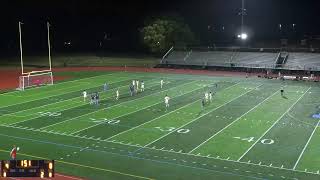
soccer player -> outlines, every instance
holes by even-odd
[[[116,95],[116,100],[120,99],[119,98],[119,90],[117,88]]]
[[[164,82],[162,78],[160,82],[161,88],[162,89]]]
[[[206,91],[205,93],[205,101],[208,102],[209,96],[209,95]]]
[[[95,99],[94,96],[94,94],[91,94],[91,97],[90,104],[93,104]]]
[[[209,92],[209,101],[212,102],[212,92]]]
[[[143,92],[145,87],[144,85],[144,81],[141,81],[141,92]]]
[[[96,104],[98,107],[99,103],[99,94],[100,93],[96,92]]]
[[[85,89],[82,94],[83,94],[83,99],[85,103],[87,97],[87,93]]]
[[[103,88],[105,92],[108,90],[108,84],[106,83],[105,82]]]
[[[201,100],[201,109],[204,110],[205,103],[205,99],[203,97]]]
[[[281,92],[281,96],[284,96],[284,88],[282,86],[280,92]]]
[[[139,80],[136,80],[136,93],[138,93],[139,89]]]
[[[93,93],[93,104],[95,104],[96,106],[97,102],[97,98],[96,93]]]
[[[133,96],[134,94],[134,88],[132,84],[130,84],[129,87],[130,95]]]
[[[164,99],[165,103],[166,111],[167,109],[168,107],[169,109],[169,102],[170,98],[167,94]]]
[[[14,160],[16,159],[17,151],[18,150],[15,144],[13,147],[13,148],[10,153],[11,159]]]
[[[137,81],[133,80],[132,83],[134,90],[135,92],[136,90],[136,82]]]

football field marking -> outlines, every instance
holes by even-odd
[[[312,138],[318,127],[320,123],[320,120],[319,120],[313,131],[310,136],[302,151],[299,156],[293,168],[293,170],[295,170],[306,149]]]
[[[59,111],[61,112],[71,109],[79,107],[84,105],[88,105],[88,102],[83,103],[82,98],[79,102],[79,105],[75,106],[71,106],[69,108],[65,108],[63,107],[68,106],[70,105],[64,105],[60,107],[57,107],[53,108],[53,109],[64,108],[63,110]],[[14,123],[8,124],[11,125],[18,124],[23,122],[30,121],[34,119],[40,118],[42,116],[39,116],[35,117],[23,120],[24,121],[19,121]],[[107,100],[113,98],[113,94],[109,94],[105,97],[108,97],[104,100]],[[155,85],[150,86],[147,88],[145,89],[149,89],[157,85],[155,84],[157,83],[150,83]],[[128,85],[123,85],[125,86],[121,86],[119,87],[124,87]],[[79,97],[75,97],[75,99],[80,97],[81,99],[80,95]],[[57,103],[52,103],[55,104]],[[7,115],[2,115],[5,116]],[[114,87],[113,89],[115,89]],[[102,90],[101,92],[103,92]],[[111,105],[110,107],[112,107]],[[0,121],[1,123],[1,119]]]
[[[284,170],[294,172],[303,173],[308,174],[319,175],[319,173],[304,171],[290,169],[273,166],[266,165],[262,165],[261,163],[258,164],[245,162],[232,160],[223,159],[214,157],[210,157],[206,156],[192,154],[179,152],[174,151],[170,150],[164,150],[163,148],[159,149],[153,149],[149,147],[144,147],[142,148],[153,150],[176,154],[179,154],[189,156],[198,157],[208,159],[212,159],[222,161],[232,162],[238,164],[245,164],[250,165],[267,168]],[[39,142],[43,144],[51,144],[55,145],[81,149],[83,149],[84,147],[79,147],[77,146],[64,144],[47,141],[45,141],[34,139],[22,137],[8,135],[4,134],[0,134],[0,136],[2,136],[14,138],[18,139],[27,140],[35,142]],[[111,152],[100,150],[91,149],[87,147],[86,146],[85,149],[86,149],[94,151],[109,153],[111,153]],[[140,147],[138,146],[124,144],[121,145],[127,146]],[[112,143],[114,144],[113,142],[109,142],[107,143]],[[115,150],[113,149],[116,149],[112,147],[111,149]],[[166,159],[167,159],[167,157],[163,157]],[[118,143],[114,143],[116,144],[118,144]]]
[[[67,101],[73,100],[79,98],[77,99],[82,98],[83,98],[82,94],[80,92],[79,96],[72,98],[67,99],[60,101],[54,102],[49,104],[43,105],[41,107],[45,107],[51,105],[64,102]],[[7,115],[14,114],[18,113],[23,112],[34,109],[39,108],[39,107],[34,107],[32,108],[26,109],[19,111],[17,111],[5,114],[2,116]],[[121,81],[116,81],[109,84],[111,85],[117,83],[128,81],[129,80],[119,80]],[[96,88],[101,87],[101,85],[92,87],[90,88]],[[66,94],[57,95],[59,96],[63,96],[69,93],[64,93]],[[122,86],[116,88],[119,88],[124,87],[128,85],[124,85]],[[101,90],[103,91],[99,91],[99,93],[103,93],[105,91]],[[115,88],[111,88],[113,89],[109,89],[108,91],[110,90],[117,89]],[[26,103],[33,102],[31,101],[27,102],[24,103]],[[44,98],[42,99],[46,99],[48,98]],[[79,91],[78,89],[77,91]],[[74,92],[76,92],[75,90]]]
[[[268,100],[272,97],[278,93],[278,89],[277,88],[276,92],[271,95],[255,106],[245,113],[243,114],[235,120],[226,126],[216,133],[206,140],[190,151],[188,152],[191,153],[197,149],[210,140],[219,134],[230,126],[232,125],[239,120],[244,116],[252,111]]]
[[[132,128],[119,133],[108,138],[105,140],[108,140],[120,135],[127,132],[138,128],[146,124],[150,123],[167,115],[177,111],[191,105],[195,103],[199,103],[197,102],[201,100],[197,100],[197,101],[190,103],[187,104],[175,110],[171,111],[168,113],[157,117],[151,120],[141,124],[137,126],[133,127]],[[235,84],[230,86],[220,91],[223,91],[233,87],[241,83],[237,83]]]
[[[304,97],[304,95],[312,88],[310,87],[293,103],[293,104],[275,121],[270,128],[265,131],[256,142],[251,145],[245,153],[241,155],[239,159],[236,161],[240,161],[254,146],[269,132],[283,117],[295,106],[302,97]]]
[[[255,88],[262,86],[262,84],[258,86],[257,86],[246,92],[236,97],[221,105],[213,109],[202,115],[187,123],[177,128],[178,129],[180,129],[194,122],[204,116],[211,113],[216,110],[228,104],[233,101],[250,92],[254,90],[255,90]],[[149,143],[144,146],[145,147],[149,146],[150,145],[167,136],[176,131],[171,131],[173,132],[170,132],[160,137]],[[137,150],[138,152],[141,148]]]
[[[74,166],[82,167],[96,170],[108,172],[118,174],[135,178],[142,179],[150,180],[154,180],[154,179],[146,177],[136,175],[125,173],[118,171],[103,168],[93,167],[95,166],[84,165],[76,163],[69,162],[60,160],[54,160],[59,163],[66,164]],[[48,159],[48,158],[32,155],[29,154],[19,153],[21,155],[31,157],[37,159]],[[10,153],[10,151],[8,151],[0,149],[1,152]]]
[[[144,96],[134,99],[127,101],[122,102],[118,104],[116,104],[112,106],[95,111],[86,114],[80,115],[82,116],[77,116],[70,119],[65,120],[57,123],[53,124],[40,128],[41,129],[43,129],[54,126],[55,125],[61,124],[65,122],[71,121],[78,118],[92,114],[100,112],[110,108],[113,107],[121,106],[124,102],[125,103],[136,101],[142,99],[146,97],[153,96],[153,95],[163,93],[163,92],[171,90],[180,86],[182,86],[193,83],[195,81],[191,81],[191,82],[184,83],[170,88],[168,89],[163,90]],[[70,133],[73,134],[74,134],[83,130],[89,129],[89,127],[88,127],[81,130],[74,132]],[[93,125],[96,126],[101,124],[103,123],[101,123]],[[143,110],[141,109],[136,110],[138,111]],[[158,104],[162,102],[160,102],[155,103]],[[146,107],[146,108],[151,107],[151,106]],[[156,104],[151,105],[153,106],[154,105]],[[153,85],[156,86],[158,85]],[[128,114],[130,114],[129,112]],[[90,127],[91,129],[91,126]]]
[[[79,88],[78,90],[70,91],[67,92],[62,94],[49,96],[44,97],[30,100],[28,101],[12,104],[5,106],[0,106],[0,109],[3,108],[7,107],[21,104],[28,103],[35,101],[44,99],[48,99],[48,98],[57,96],[64,95],[66,94],[75,92],[85,88]],[[65,91],[65,89],[70,89],[70,87],[63,89],[59,89],[50,91],[50,93],[55,92],[55,93],[63,91]],[[130,77],[126,77],[118,76],[116,77],[129,78],[126,80],[130,80]],[[136,76],[132,75],[135,77],[142,77],[140,76]],[[76,85],[79,86],[81,85]],[[74,87],[76,86],[71,86]]]
[[[91,112],[86,114],[80,115],[82,116],[77,116],[70,119],[69,119],[59,122],[46,126],[40,128],[38,129],[43,129],[59,124],[73,120],[77,118],[78,118],[91,114],[102,111],[108,109],[110,109],[112,107],[119,106],[124,103],[133,101],[144,98],[145,97],[153,95],[159,93],[163,92],[167,90],[172,89],[171,88],[161,91],[150,94],[146,96],[144,96],[134,99],[127,101],[122,102],[106,108],[100,109],[96,111]],[[151,86],[145,89],[153,88],[151,87],[157,86],[156,82],[155,85]],[[181,84],[184,85],[189,83],[187,83],[183,83],[185,84]],[[110,98],[107,99],[109,99],[113,97],[112,95]],[[175,87],[171,87],[173,88],[177,87],[176,85]],[[192,82],[188,82],[190,83]],[[178,86],[180,86],[179,84]]]
[[[296,170],[285,168],[278,167],[274,166],[265,165],[261,164],[261,162],[258,164],[250,162],[251,163],[246,162],[233,160],[229,159],[224,159],[208,156],[199,155],[187,153],[180,152],[169,150],[165,150],[163,146],[161,149],[146,147],[139,145],[126,144],[122,144],[118,142],[111,141],[107,141],[108,143],[115,144],[120,144],[126,146],[137,147],[145,149],[155,150],[157,151],[168,152],[176,154],[186,155],[188,156],[199,157],[209,159],[213,159],[217,160],[230,162],[243,164],[252,165],[256,166],[283,170],[295,172],[304,173],[309,174],[318,175],[320,174],[316,172],[304,171]],[[69,147],[73,147],[75,146],[64,144],[56,143],[48,141],[44,141],[33,139],[22,137],[0,134],[0,136],[10,137],[12,138],[23,139],[37,142],[54,144]],[[98,141],[102,141],[104,140],[93,139],[70,135],[63,135],[58,133],[57,135],[65,136],[68,137],[72,137],[80,139],[94,140]],[[48,132],[41,131],[39,132],[45,133],[49,133],[50,135],[50,132]],[[32,131],[28,129],[26,130],[24,129],[24,131],[30,131]],[[15,128],[17,127],[8,127],[11,128]],[[34,131],[40,131],[38,130],[32,130]],[[22,129],[23,128],[16,128],[18,129]],[[55,134],[56,133],[51,133],[51,134]],[[110,149],[114,149],[116,148],[112,148]],[[136,154],[140,154],[142,153],[138,153]],[[94,149],[91,150],[95,151]],[[5,127],[7,126],[2,126]]]
[[[112,73],[99,75],[85,78],[76,79],[68,81],[60,82],[55,84],[55,85],[60,84],[68,83],[71,82],[71,83],[74,82],[84,80],[95,78],[98,78],[104,76],[114,75],[118,73],[124,73],[122,72],[114,72]],[[9,92],[0,94],[0,96],[2,95],[6,95],[14,93],[20,92],[22,91],[13,91]],[[34,89],[36,89],[34,88],[30,88],[32,89],[25,89],[24,92]],[[38,88],[49,87],[47,86],[42,86],[38,87],[35,87]]]
[[[158,102],[144,108],[139,108],[135,111],[130,113],[128,113],[124,115],[119,116],[119,117],[114,118],[112,119],[116,119],[123,116],[134,113],[135,112],[142,111],[140,110],[146,109],[155,105],[162,103],[162,101]],[[75,134],[88,129],[98,126],[104,123],[104,122],[96,124],[95,124],[91,126],[84,128],[75,132],[72,132],[71,135]],[[202,87],[195,89],[191,91],[189,91],[185,93],[180,94],[173,98],[176,98],[192,92],[196,91],[200,89],[202,89]],[[183,85],[193,83],[194,81],[189,82],[191,83],[186,83]],[[145,95],[144,97],[146,97]],[[127,102],[129,102],[128,100]]]

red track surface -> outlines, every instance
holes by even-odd
[[[54,67],[53,72],[55,72],[74,71],[72,72],[81,71],[118,71],[141,72],[157,72],[164,73],[187,74],[210,75],[215,76],[244,76],[247,74],[245,73],[241,72],[237,72],[215,71],[201,70],[179,69],[173,69],[153,68],[131,67],[123,68],[125,67],[69,67],[67,68],[55,68]],[[14,89],[18,87],[18,78],[21,74],[21,71],[18,69],[0,69],[0,90],[10,89]],[[54,76],[54,81],[57,81],[67,79],[72,77],[60,76]]]

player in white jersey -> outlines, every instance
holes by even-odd
[[[140,91],[139,90],[139,80],[136,80],[136,92]]]
[[[209,96],[209,95],[206,91],[205,93],[205,101],[208,102]]]
[[[161,88],[162,89],[164,82],[162,78],[160,82]]]
[[[168,107],[169,109],[169,102],[170,98],[167,94],[164,99],[165,103],[166,111],[167,109]]]
[[[212,102],[212,92],[209,92],[209,101]]]
[[[82,95],[83,93],[83,99],[85,103],[87,97],[87,93],[88,92],[84,91],[83,91]]]
[[[141,81],[141,92],[143,92],[145,87],[144,85],[144,81]]]
[[[120,99],[119,98],[119,90],[117,88],[116,95],[116,100]]]

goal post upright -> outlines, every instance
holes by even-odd
[[[21,68],[22,76],[24,73],[24,69],[23,58],[22,43],[22,37],[21,28],[21,24],[24,24],[19,21],[19,36],[20,50],[20,54]]]
[[[23,91],[24,90],[29,87],[37,86],[46,84],[47,85],[53,85],[54,82],[52,70],[51,52],[50,33],[50,26],[51,26],[49,22],[47,22],[47,36],[48,50],[48,54],[49,68],[44,70],[34,71],[25,72],[24,69],[23,53],[22,38],[22,30],[21,25],[25,23],[23,23],[19,21],[19,33],[20,51],[21,71],[21,76],[19,76],[19,88],[16,88]],[[36,81],[36,85],[35,83],[34,81]]]
[[[49,69],[51,72],[52,68],[51,55],[51,50],[50,35],[50,26],[51,26],[49,22],[47,22],[47,32],[48,46],[48,54],[49,58],[48,56],[49,60]]]

